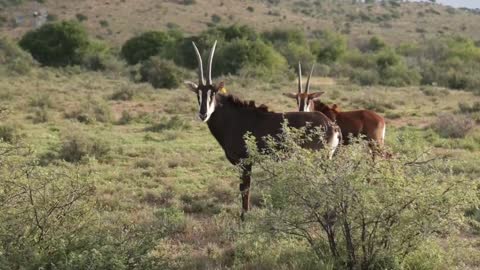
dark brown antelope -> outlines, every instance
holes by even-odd
[[[248,156],[244,139],[244,135],[248,132],[256,138],[258,149],[265,149],[264,137],[270,135],[274,137],[282,132],[282,123],[287,120],[289,126],[296,128],[306,127],[307,131],[311,131],[316,127],[321,127],[324,131],[324,137],[308,142],[304,147],[315,149],[327,147],[331,150],[330,158],[341,139],[340,129],[334,123],[321,113],[294,112],[282,113],[271,112],[265,105],[256,106],[253,101],[245,102],[231,95],[218,94],[223,87],[223,83],[217,84],[212,83],[212,62],[216,45],[216,41],[210,52],[207,69],[207,80],[204,79],[202,58],[194,42],[193,45],[199,65],[198,69],[199,83],[185,81],[186,85],[197,95],[199,107],[199,119],[207,123],[211,133],[223,149],[227,158],[235,166]],[[242,196],[242,219],[245,212],[249,210],[249,193],[251,178],[251,165],[242,169],[240,189]]]
[[[318,98],[325,92],[318,92],[310,93],[310,81],[313,71],[313,65],[308,78],[304,93],[301,88],[302,80],[301,69],[301,65],[299,62],[298,73],[298,81],[299,85],[297,93],[287,93],[284,95],[296,99],[299,111],[303,111],[310,112],[314,111],[321,112],[333,121],[337,123],[341,130],[344,144],[349,144],[349,136],[357,136],[362,135],[368,140],[372,141],[379,146],[383,146],[386,126],[383,117],[372,111],[368,110],[360,110],[341,112],[336,104],[331,107],[321,102]]]

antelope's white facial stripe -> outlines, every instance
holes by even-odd
[[[207,115],[203,122],[207,122],[214,111],[215,109],[215,105],[214,98],[212,98],[212,94],[211,90],[207,90],[206,97],[206,110],[207,108],[206,115]],[[203,92],[202,90],[198,90],[198,100],[200,108],[200,110],[201,110],[203,99]]]
[[[215,108],[215,103],[213,98],[212,100],[211,90],[208,90],[207,93],[207,118],[203,121],[206,122],[209,120],[209,119],[212,113],[214,112]]]
[[[308,96],[304,98],[303,103],[303,111],[305,112],[309,112],[310,110],[310,105]],[[299,107],[299,111],[301,111],[302,102],[301,102],[302,100],[300,96],[297,96],[297,103]]]
[[[308,97],[306,97],[304,103],[304,111],[306,112],[310,112],[310,103]]]

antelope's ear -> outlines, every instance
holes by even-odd
[[[316,92],[309,94],[309,99],[316,99],[320,97],[320,96],[324,94],[324,92]]]
[[[333,104],[331,108],[333,110],[338,111],[339,108],[337,104]]]
[[[283,93],[283,95],[290,98],[297,99],[297,93]]]
[[[191,91],[196,93],[198,88],[198,85],[196,83],[189,81],[184,81],[185,85],[187,85],[188,89]]]

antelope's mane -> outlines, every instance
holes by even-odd
[[[244,101],[237,97],[232,95],[225,95],[227,96],[222,96],[222,101],[226,102],[237,108],[245,108],[259,111],[260,112],[271,112],[268,107],[264,104],[261,104],[257,106],[253,100]]]
[[[314,108],[319,109],[324,109],[326,108],[331,110],[333,108],[331,108],[320,100],[313,100]]]

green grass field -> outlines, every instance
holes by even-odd
[[[12,127],[18,140],[31,146],[36,157],[54,166],[58,160],[55,156],[62,152],[62,146],[74,138],[82,144],[93,142],[97,147],[80,158],[75,166],[83,170],[91,170],[94,189],[92,209],[96,220],[111,226],[140,226],[150,221],[158,208],[177,209],[185,215],[185,228],[156,242],[155,254],[169,261],[171,267],[210,269],[234,266],[244,269],[258,269],[262,263],[268,268],[271,259],[285,251],[291,243],[280,244],[267,254],[260,253],[244,254],[239,251],[246,236],[238,232],[240,206],[239,181],[236,170],[225,158],[222,150],[204,124],[197,120],[197,103],[193,94],[184,87],[173,90],[155,90],[147,84],[134,84],[126,79],[100,73],[37,68],[28,76],[3,77],[0,81],[0,106],[2,110],[2,126]],[[477,125],[464,139],[443,139],[429,128],[440,113],[457,113],[459,102],[473,103],[480,101],[473,93],[430,87],[389,88],[385,87],[360,87],[315,77],[312,89],[326,91],[325,100],[329,103],[336,103],[345,109],[367,108],[375,110],[387,118],[387,145],[405,132],[417,133],[420,143],[428,144],[434,154],[448,156],[459,163],[458,169],[477,179],[480,175],[478,164],[480,156],[480,130]],[[226,77],[225,81],[228,91],[244,99],[254,99],[259,103],[268,104],[274,111],[293,111],[296,103],[281,94],[295,89],[295,81],[275,85],[262,83],[240,84],[238,77]],[[474,269],[480,267],[477,230],[467,227],[449,236],[451,241],[442,238],[434,239],[450,255],[446,270],[454,264],[461,269]],[[123,89],[133,90],[131,101],[111,100],[112,95]],[[253,205],[258,208],[259,194],[255,192],[255,175],[253,181]],[[242,259],[239,254],[247,257]]]

